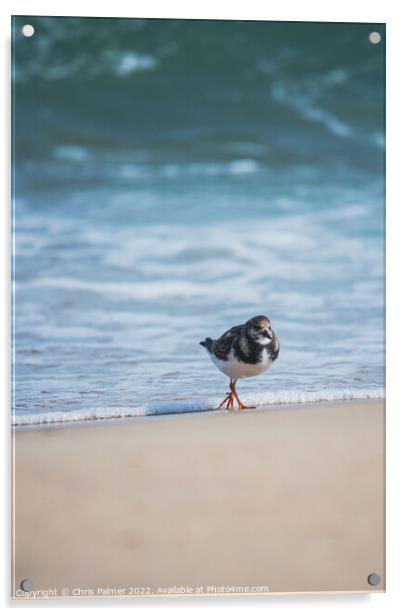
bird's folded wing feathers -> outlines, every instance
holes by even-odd
[[[212,346],[212,350],[215,356],[221,359],[226,359],[229,353],[232,346],[234,340],[238,337],[242,330],[242,325],[232,327],[232,328],[227,331],[218,339],[214,341]]]

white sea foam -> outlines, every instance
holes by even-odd
[[[325,74],[321,77],[311,81],[287,83],[283,81],[277,81],[273,83],[271,93],[273,100],[293,110],[299,117],[315,123],[322,124],[331,134],[344,139],[354,139],[371,145],[380,149],[385,149],[385,143],[383,135],[379,133],[370,134],[356,129],[333,113],[320,106],[318,103],[325,89],[337,87],[352,77],[351,71],[343,68],[338,68]]]
[[[295,111],[300,117],[324,125],[333,135],[343,138],[349,138],[355,134],[354,130],[349,125],[342,121],[333,114],[325,110],[318,107],[313,101],[311,94],[303,94],[292,89],[291,92],[283,82],[275,82],[272,88],[272,96],[275,101],[284,104]]]
[[[249,158],[243,158],[225,162],[186,163],[178,164],[171,164],[161,165],[157,170],[162,176],[167,177],[176,178],[180,176],[215,176],[252,174],[257,172],[261,168],[256,160]]]
[[[159,64],[157,58],[147,53],[141,53],[131,49],[121,50],[104,49],[99,51],[96,63],[91,61],[87,56],[70,58],[68,62],[56,61],[53,52],[51,38],[43,48],[41,61],[32,61],[24,66],[16,66],[13,76],[16,81],[24,81],[36,77],[48,81],[60,80],[78,75],[89,75],[93,78],[109,74],[113,74],[120,78],[124,78],[136,72],[155,70]]]
[[[202,412],[216,410],[221,400],[217,398],[209,398],[205,400],[184,400],[177,402],[157,403],[134,407],[104,407],[84,408],[80,410],[61,412],[56,411],[30,414],[13,414],[13,426],[28,426],[52,424],[63,424],[70,423],[151,416]],[[354,400],[381,399],[385,397],[385,391],[381,387],[363,390],[345,390],[327,389],[319,391],[290,391],[262,392],[254,394],[248,394],[244,396],[244,401],[257,407],[263,405],[282,405]]]
[[[113,68],[116,75],[120,77],[124,77],[134,72],[139,71],[152,70],[157,66],[157,62],[155,58],[149,54],[141,54],[132,50],[122,51],[121,50],[113,56]]]
[[[95,258],[104,266],[116,268],[125,276],[116,276],[113,269],[103,279],[86,277],[86,271],[69,270],[68,274],[54,276],[50,270],[30,279],[18,280],[16,289],[26,293],[31,289],[58,289],[65,292],[90,292],[111,300],[137,301],[168,300],[182,298],[204,304],[209,301],[230,303],[234,308],[246,298],[250,306],[266,304],[267,292],[286,282],[286,292],[281,291],[281,310],[297,311],[300,317],[312,310],[319,311],[325,307],[325,294],[309,292],[298,283],[310,284],[334,281],[331,293],[331,303],[339,307],[349,305],[351,299],[370,305],[378,301],[382,271],[379,246],[373,245],[367,251],[365,237],[340,236],[331,216],[317,212],[301,215],[291,214],[282,219],[259,222],[258,227],[246,220],[241,226],[230,221],[205,229],[199,224],[195,235],[186,225],[161,225],[143,226],[140,233],[134,228],[120,228],[110,232],[82,223],[74,238],[76,244],[69,248],[68,240],[71,229],[43,220],[46,233],[38,230],[22,228],[17,235],[19,257],[40,254],[56,245],[59,257],[62,253],[66,260]],[[354,212],[358,220],[364,206],[355,206]],[[233,280],[241,293],[233,293]],[[298,251],[298,259],[294,258],[295,245]],[[60,248],[60,236],[66,236]],[[342,286],[337,284],[341,274]],[[366,279],[365,285],[356,283]]]
[[[61,145],[54,147],[53,152],[54,158],[65,161],[81,163],[88,160],[90,156],[88,149],[78,145]]]

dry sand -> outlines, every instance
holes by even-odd
[[[248,587],[250,593],[256,585],[271,593],[287,592],[384,591],[384,401],[370,401],[260,408],[239,413],[213,412],[65,428],[17,431],[14,436],[15,472],[14,595],[23,579],[30,578],[34,591],[69,588],[67,596],[103,596],[111,593],[150,592],[179,592],[188,585],[194,593],[216,592],[207,587]],[[366,579],[373,571],[381,576],[381,583],[371,588]]]

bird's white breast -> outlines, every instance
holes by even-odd
[[[262,353],[262,358],[260,362],[256,364],[249,364],[241,361],[235,357],[232,348],[227,360],[220,359],[211,353],[209,354],[213,362],[218,368],[222,372],[233,379],[251,377],[262,373],[270,367],[273,362],[267,349],[264,349]]]

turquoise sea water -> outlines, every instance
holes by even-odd
[[[384,393],[384,26],[377,24],[328,24],[184,21],[19,17],[14,19],[13,63],[14,157],[14,255],[15,301],[14,424],[22,424],[209,409],[225,396],[227,384],[197,342],[206,336],[217,337],[229,327],[260,313],[269,315],[281,342],[281,353],[273,369],[260,377],[240,382],[239,391],[249,402],[294,402],[325,399],[376,397]],[[36,35],[26,40],[19,30],[24,23],[33,23]],[[371,45],[367,36],[375,29],[383,38],[379,45]]]

